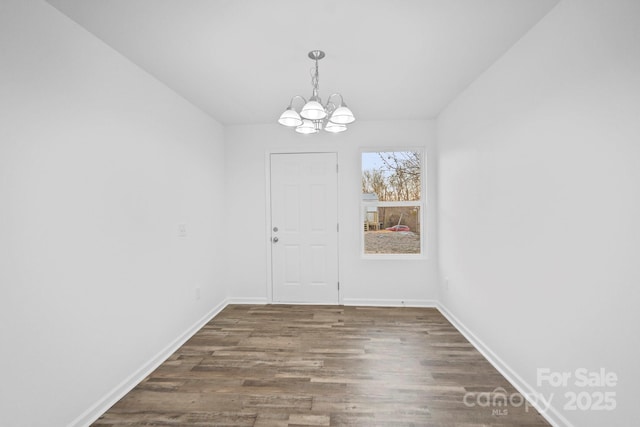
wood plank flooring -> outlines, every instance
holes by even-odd
[[[481,392],[494,397],[503,389],[507,397],[516,391],[435,308],[385,308],[328,306],[261,305],[229,305],[156,370],[97,420],[95,426],[328,426],[454,426],[459,427],[498,426],[546,426],[550,425],[532,408],[524,405],[479,406],[477,397]]]

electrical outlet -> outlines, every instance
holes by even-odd
[[[195,290],[195,296],[196,300],[200,300],[201,296],[201,291],[200,287],[196,287]]]
[[[448,277],[445,277],[443,280],[444,288],[447,290],[449,290],[450,286],[450,281]]]
[[[180,224],[178,224],[178,236],[183,238],[186,237],[187,237],[187,231],[186,224],[182,223]]]

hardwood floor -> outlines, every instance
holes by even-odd
[[[163,364],[95,422],[96,426],[409,426],[546,426],[550,425],[532,408],[517,404],[498,406],[487,406],[488,398],[500,397],[500,393],[510,396],[515,390],[435,308],[385,308],[330,306],[260,305],[230,305],[214,318]]]

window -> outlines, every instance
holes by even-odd
[[[361,157],[362,187],[361,205],[362,219],[362,242],[363,254],[368,257],[399,257],[414,257],[423,255],[423,243],[422,216],[424,211],[423,188],[423,154],[421,150],[402,151],[363,152]]]

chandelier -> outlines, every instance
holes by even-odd
[[[338,93],[331,94],[328,98],[324,106],[318,94],[319,80],[318,61],[326,56],[322,50],[314,50],[308,53],[308,57],[315,61],[315,68],[311,69],[313,92],[308,102],[304,97],[297,95],[292,98],[287,109],[283,112],[278,121],[281,124],[288,127],[294,127],[296,132],[304,134],[312,134],[317,133],[322,129],[328,132],[335,133],[342,132],[347,130],[347,124],[354,122],[355,118],[351,111],[344,102],[342,95]],[[304,103],[301,110],[297,111],[293,106],[295,100],[300,100]],[[331,101],[339,97],[339,104]]]

